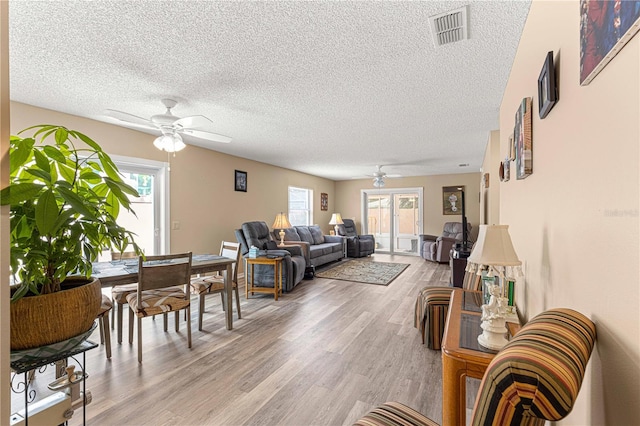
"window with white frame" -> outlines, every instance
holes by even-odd
[[[294,187],[290,186],[288,189],[288,204],[289,220],[292,226],[296,226],[311,225],[313,222],[313,190],[309,189]]]

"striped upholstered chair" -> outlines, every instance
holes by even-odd
[[[423,344],[426,343],[429,348],[435,350],[440,350],[450,301],[453,287],[426,287],[420,291],[417,297],[415,308],[414,326],[418,329],[421,335]],[[481,277],[476,274],[474,270],[466,270],[463,281],[463,288],[470,290],[481,290]]]
[[[577,397],[596,338],[595,325],[583,315],[570,309],[559,308],[546,311],[529,321],[513,339],[499,352],[489,365],[483,377],[474,407],[471,421],[471,425],[542,425],[547,421],[558,421],[569,414]],[[394,425],[437,425],[437,423],[399,402],[388,402],[376,408],[357,421],[354,425],[367,426]]]

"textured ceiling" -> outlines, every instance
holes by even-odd
[[[185,138],[187,143],[336,180],[371,174],[379,163],[385,172],[407,176],[476,172],[480,169],[489,130],[497,129],[499,106],[531,1],[385,1],[247,2],[179,1],[10,1],[10,49],[11,100],[113,123],[103,113],[107,107],[147,118],[165,111],[159,99],[168,97],[180,101],[173,111],[177,116],[205,115],[215,122],[210,130],[234,138],[230,145]],[[469,4],[470,39],[436,48],[433,43],[428,17]],[[155,149],[149,137],[149,149]]]

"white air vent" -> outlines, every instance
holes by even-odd
[[[441,14],[435,15],[429,18],[435,45],[436,47],[460,41],[468,38],[468,6],[464,6],[461,8]]]

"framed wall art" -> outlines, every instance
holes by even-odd
[[[520,180],[525,178],[532,174],[532,114],[531,110],[532,104],[532,98],[528,97],[523,99],[515,115],[514,139],[516,159],[516,179]]]
[[[247,192],[247,172],[236,170],[235,171],[235,180],[234,178],[235,186],[235,191],[246,192]]]
[[[640,1],[629,0],[625,1],[603,0],[580,0],[580,84],[584,86],[589,84],[616,55],[637,32],[640,27]]]
[[[443,188],[443,215],[462,215],[462,191],[464,191],[464,186],[448,186]]]
[[[551,50],[547,55],[542,69],[538,79],[538,106],[540,119],[543,119],[547,116],[549,112],[554,106],[558,100],[558,90],[556,82],[555,72],[553,58],[553,53]]]
[[[323,211],[327,211],[328,209],[328,194],[326,193],[321,193],[321,210]]]

